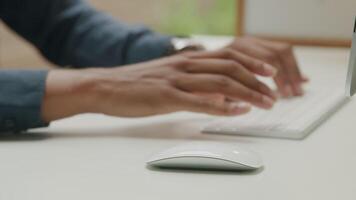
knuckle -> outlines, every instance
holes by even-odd
[[[211,104],[210,101],[203,98],[198,98],[196,102],[197,106],[203,109],[209,109],[211,108]]]
[[[221,114],[225,115],[229,115],[230,114],[230,110],[229,106],[225,105],[220,105],[220,110]]]
[[[196,56],[198,52],[192,51],[184,51],[180,53],[180,55],[187,58],[191,58],[195,56],[195,54]]]
[[[247,67],[248,66],[243,65],[239,63],[236,63],[234,64],[235,72],[237,72],[237,75],[240,76],[246,76],[247,79],[251,78],[251,76],[253,76],[252,72],[249,71]]]
[[[234,55],[234,50],[233,50],[229,48],[225,48],[222,53],[223,55],[223,57],[228,58],[232,58]]]
[[[263,68],[264,62],[256,59],[255,59],[251,60],[251,61],[250,65],[253,66],[254,66],[259,69],[263,70]]]
[[[255,100],[258,102],[263,102],[263,96],[261,94],[255,93],[253,95]]]
[[[176,75],[170,75],[172,76],[168,76],[166,81],[168,81],[166,83],[170,85],[176,85],[178,83],[179,77]]]
[[[293,46],[292,45],[287,43],[284,43],[280,45],[279,50],[281,52],[291,52],[293,50]]]
[[[182,80],[185,80],[185,77],[183,75],[175,74],[177,75],[172,75],[168,77],[167,78],[167,85],[171,85],[176,86],[180,85]]]
[[[283,73],[282,73],[277,77],[276,78],[283,84],[289,84],[289,78],[287,74],[286,74],[284,70]]]
[[[213,107],[211,100],[208,100],[203,98],[199,98],[194,102],[194,106],[198,108],[202,111],[204,110],[205,111],[209,111],[213,110],[212,106]]]
[[[213,80],[214,84],[221,88],[229,87],[230,85],[230,81],[229,79],[222,76],[220,77],[218,77]]]
[[[258,93],[251,91],[250,90],[247,94],[247,98],[254,101],[258,101],[258,102],[262,101],[262,95],[259,95]]]
[[[224,71],[226,72],[224,73],[230,74],[234,74],[238,72],[239,71],[239,67],[241,67],[234,61],[227,61],[227,66],[226,64]]]
[[[293,46],[291,44],[285,43],[279,43],[281,44],[276,45],[276,52],[281,56],[283,56],[287,54],[291,54],[293,51]]]
[[[303,82],[303,78],[299,75],[294,74],[294,75],[291,76],[291,80],[296,83],[302,83]]]
[[[254,98],[253,92],[249,91],[247,91],[244,95],[246,99],[249,99],[250,100]]]
[[[256,58],[251,57],[249,56],[245,56],[244,54],[244,60],[243,64],[245,64],[247,68],[260,69],[262,69],[263,65],[265,62],[263,60]]]
[[[270,53],[266,53],[265,58],[267,62],[273,63],[277,62],[279,58],[278,53],[272,52],[268,52]]]
[[[191,63],[191,59],[187,57],[183,56],[179,56],[177,59],[177,61],[175,63],[175,67],[178,67],[180,69],[184,69],[190,65]]]
[[[221,102],[213,101],[211,100],[206,102],[206,106],[208,107],[211,112],[216,113],[222,115],[228,115],[230,112],[230,110],[228,106]]]
[[[174,97],[174,91],[172,90],[173,89],[167,86],[161,86],[160,90],[161,96],[162,94],[165,98],[169,98],[170,99]]]

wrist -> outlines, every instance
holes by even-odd
[[[96,73],[92,73],[91,70],[85,70],[54,70],[49,72],[46,80],[46,84],[45,93],[42,106],[42,117],[45,122],[51,122],[51,121],[79,114],[84,113],[92,112],[94,106],[96,105],[94,101],[97,99],[92,92],[92,88],[96,81],[97,77]]]

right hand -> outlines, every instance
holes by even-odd
[[[169,113],[179,111],[188,111],[228,116],[243,114],[250,110],[250,104],[265,109],[271,109],[276,99],[276,95],[268,86],[258,80],[253,73],[240,63],[238,56],[227,59],[220,51],[215,52],[187,53],[133,65],[114,68],[98,68],[79,70],[56,70],[49,72],[47,80],[46,93],[42,109],[44,120],[49,121],[71,116],[75,114],[91,112],[124,117],[138,117]],[[254,69],[267,70],[264,63],[245,56],[244,59],[250,59]],[[274,73],[259,73],[272,77]],[[236,103],[237,101],[246,103]]]

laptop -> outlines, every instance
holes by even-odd
[[[356,91],[356,17],[353,36],[351,52],[346,83],[346,94],[342,87],[339,87],[334,84],[328,84],[329,80],[325,81],[325,85],[320,83],[307,88],[304,96],[295,98],[285,99],[278,101],[272,110],[268,111],[260,109],[254,109],[249,114],[241,116],[224,118],[219,118],[206,125],[203,129],[204,133],[241,135],[248,136],[271,137],[293,139],[302,139],[308,135],[328,118],[336,112],[341,106],[345,104]]]

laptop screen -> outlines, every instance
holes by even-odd
[[[346,84],[346,95],[348,96],[352,96],[355,94],[356,90],[356,16],[355,19],[355,23],[353,31],[352,44],[350,56],[349,60],[349,64],[347,77]]]

